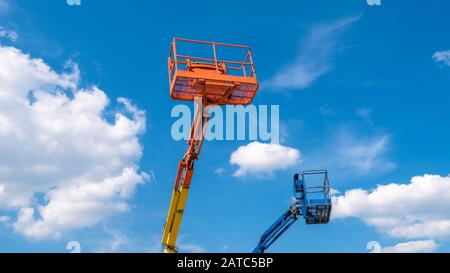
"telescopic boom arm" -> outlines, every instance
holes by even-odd
[[[294,200],[291,205],[290,209],[285,213],[277,220],[276,220],[274,224],[267,229],[261,237],[259,242],[257,246],[253,251],[253,253],[264,253],[266,249],[268,249],[287,229],[296,222],[300,213],[297,200]]]
[[[198,106],[195,114],[190,133],[190,137],[187,143],[189,147],[183,158],[179,163],[168,214],[165,225],[162,241],[165,253],[177,253],[176,242],[189,190],[190,185],[194,171],[194,162],[197,160],[201,150],[207,125],[209,121],[209,117],[206,110],[202,106]]]

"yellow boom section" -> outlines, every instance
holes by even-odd
[[[165,253],[176,253],[177,251],[175,246],[179,230],[181,223],[183,213],[187,198],[189,190],[188,188],[183,188],[179,191],[174,191],[171,202],[167,219],[167,223],[171,223],[170,226],[166,226],[163,237],[163,244],[165,247]]]
[[[201,149],[205,132],[209,118],[203,108],[204,107],[197,107],[196,112],[190,134],[190,138],[188,142],[189,147],[187,152],[181,161],[180,161],[176,177],[170,205],[165,225],[162,241],[165,253],[177,253],[176,243],[186,202],[188,196],[190,184],[192,179],[194,168],[194,162],[197,159]]]

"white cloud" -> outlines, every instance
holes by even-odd
[[[3,28],[5,27],[0,26],[0,38],[5,38],[13,42],[17,41],[18,37],[17,33],[8,29]],[[1,8],[1,1],[0,3],[0,10]]]
[[[67,4],[70,6],[81,6],[81,0],[66,0]]]
[[[396,168],[396,164],[389,157],[391,141],[390,135],[385,133],[380,133],[374,130],[365,131],[367,130],[346,125],[330,129],[331,135],[321,142],[325,145],[320,146],[304,156],[303,164],[306,169],[324,168],[333,173],[335,178],[340,176],[339,180],[364,176],[388,172]]]
[[[106,178],[102,181],[78,181],[71,185],[51,190],[46,194],[50,202],[46,205],[38,208],[40,219],[35,219],[35,210],[32,208],[21,208],[19,214],[18,220],[14,225],[15,230],[29,237],[40,239],[51,237],[59,237],[62,231],[85,228],[96,224],[103,219],[116,213],[125,212],[129,210],[129,205],[125,202],[130,196],[138,184],[143,183],[144,177],[136,173],[135,169],[124,169],[122,174],[116,177]]]
[[[226,170],[224,169],[226,168],[218,167],[220,168],[216,168],[214,171],[215,174],[219,175],[223,175]]]
[[[320,113],[324,116],[331,116],[335,115],[334,111],[327,105],[329,104],[324,104],[326,105],[321,106],[319,110]]]
[[[0,0],[0,15],[4,15],[8,13],[9,13],[10,9],[10,5],[9,0]]]
[[[233,175],[239,177],[249,174],[264,175],[270,175],[274,172],[280,170],[284,170],[299,163],[301,155],[299,150],[277,144],[269,144],[257,142],[253,142],[245,146],[241,146],[231,154],[230,163],[239,166],[238,170]]]
[[[361,173],[367,173],[375,170],[377,171],[390,170],[395,168],[395,164],[385,159],[383,156],[387,150],[389,143],[389,135],[383,135],[368,137],[359,137],[350,134],[341,136],[338,141],[338,147],[335,152],[338,160],[342,163],[354,169],[354,171]]]
[[[450,50],[445,50],[447,51],[438,51],[433,54],[432,58],[438,63],[440,63],[445,65],[450,66]]]
[[[118,230],[105,227],[103,229],[105,233],[109,235],[106,240],[102,239],[99,245],[97,250],[93,251],[96,253],[116,253],[125,252],[124,248],[128,247],[131,243],[133,243],[126,235]]]
[[[0,129],[0,153],[4,156],[0,157],[0,210],[18,211],[18,218],[12,227],[18,232],[28,237],[37,239],[56,238],[69,231],[92,226],[117,213],[124,212],[130,208],[127,202],[138,185],[144,182],[148,177],[145,173],[140,173],[138,163],[143,152],[138,138],[145,130],[145,113],[133,106],[129,100],[122,98],[117,99],[118,111],[108,110],[109,100],[106,94],[97,87],[82,89],[78,88],[79,74],[78,67],[70,61],[65,65],[69,72],[59,73],[50,68],[42,59],[34,59],[15,48],[0,46]],[[112,117],[106,116],[105,112],[112,113]],[[44,196],[43,201],[38,198],[39,194]]]
[[[347,29],[362,16],[358,15],[341,19],[333,22],[316,25],[310,29],[306,38],[302,41],[302,45],[300,46],[298,55],[293,62],[287,65],[272,77],[267,84],[268,87],[279,89],[302,89],[307,88],[317,79],[331,70],[333,66],[333,59],[340,49],[338,46],[338,35],[343,31]]]
[[[363,118],[369,118],[373,111],[373,108],[367,107],[369,108],[361,108],[356,111],[356,115]]]
[[[386,247],[381,247],[378,242],[368,242],[368,249],[372,249],[371,253],[431,253],[435,252],[438,246],[434,240],[424,240],[420,241],[413,241],[396,244],[397,245]]]
[[[332,214],[334,218],[357,217],[364,221],[367,225],[372,226],[384,234],[392,237],[399,238],[415,239],[422,238],[439,238],[450,237],[450,176],[446,177],[442,177],[437,175],[425,175],[412,178],[410,183],[406,184],[399,184],[393,183],[386,185],[379,185],[373,190],[369,191],[361,189],[355,189],[347,191],[344,195],[332,197],[334,205]]]

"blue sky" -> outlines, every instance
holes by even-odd
[[[173,1],[169,2],[82,0],[81,6],[68,6],[65,0],[31,1],[0,0],[0,42],[3,47],[14,47],[34,58],[40,58],[59,75],[65,73],[67,60],[76,64],[80,74],[78,88],[99,87],[112,102],[104,114],[128,111],[127,117],[136,113],[115,100],[120,97],[128,98],[136,108],[146,112],[146,128],[135,132],[143,151],[141,155],[124,159],[150,177],[137,185],[126,199],[129,209],[103,217],[95,223],[65,228],[58,238],[30,238],[28,230],[17,225],[20,206],[0,208],[5,220],[0,225],[0,252],[66,252],[67,241],[79,241],[84,252],[107,251],[161,251],[159,245],[177,165],[186,148],[185,143],[172,140],[170,132],[174,120],[170,115],[171,108],[180,102],[170,100],[166,66],[170,40],[179,37],[247,45],[251,46],[261,88],[254,101],[256,105],[280,105],[281,145],[301,151],[301,160],[289,168],[261,175],[251,173],[241,177],[232,176],[239,167],[229,163],[231,154],[250,141],[214,141],[205,143],[195,174],[182,224],[178,246],[182,251],[231,252],[249,252],[254,248],[262,232],[288,208],[292,192],[292,174],[310,168],[327,168],[330,173],[330,183],[341,197],[336,218],[328,225],[310,227],[299,221],[269,250],[275,252],[367,252],[366,243],[377,240],[383,247],[414,242],[437,251],[448,251],[450,204],[446,202],[449,180],[449,155],[450,75],[450,37],[447,28],[449,20],[444,10],[450,8],[448,1],[382,1],[381,6],[368,6],[365,0],[343,1],[251,1],[231,3],[227,1]],[[34,207],[45,206],[48,192],[60,182],[46,181],[49,185],[34,194]],[[368,190],[394,182],[391,188],[376,188],[383,201],[367,191],[355,200],[343,193],[360,188]],[[14,178],[10,180],[32,183],[33,177]],[[63,167],[82,164],[75,159],[64,163]],[[400,220],[390,225],[381,224],[375,220]],[[9,156],[8,151],[1,150],[5,162]],[[407,212],[408,220],[394,211]],[[359,199],[362,212],[353,207]],[[417,184],[410,183],[411,177],[419,177]],[[433,193],[421,195],[427,188]],[[129,118],[138,123],[139,116]],[[16,33],[16,39],[5,33]],[[427,232],[412,231],[413,227]]]

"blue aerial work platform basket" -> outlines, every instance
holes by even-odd
[[[328,172],[325,170],[314,170],[310,171],[305,171],[299,174],[294,174],[294,197],[288,210],[279,218],[263,233],[257,246],[253,251],[255,253],[263,253],[291,226],[302,216],[305,220],[306,224],[325,224],[329,223],[332,206],[328,176]]]
[[[312,170],[310,171],[305,171],[299,174],[294,174],[294,192],[296,199],[303,201],[300,209],[307,224],[325,224],[329,223],[332,206],[331,201],[330,189],[327,170]],[[320,177],[319,181],[312,179],[314,175],[314,178]]]

